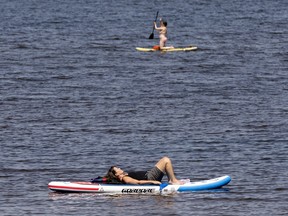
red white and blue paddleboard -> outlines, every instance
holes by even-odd
[[[48,188],[54,191],[63,192],[78,192],[85,193],[83,192],[96,193],[101,193],[132,194],[155,194],[165,192],[165,193],[178,192],[195,191],[216,189],[220,188],[226,185],[231,181],[231,177],[228,175],[212,179],[194,182],[187,181],[182,185],[173,185],[165,183],[158,185],[142,185],[120,184],[108,184],[85,182],[73,182],[53,181],[48,184]]]

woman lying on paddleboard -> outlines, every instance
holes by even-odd
[[[176,178],[174,173],[173,168],[171,161],[168,157],[164,157],[158,161],[155,166],[155,167],[148,171],[140,171],[128,172],[130,173],[125,172],[120,168],[116,166],[112,166],[105,177],[111,181],[128,184],[161,184],[161,181],[165,173],[167,174],[169,181],[170,184],[178,184],[176,185],[183,184],[183,183]]]
[[[174,48],[173,46],[167,47],[166,48],[166,43],[168,39],[167,38],[167,22],[162,20],[162,18],[160,18],[160,27],[157,27],[157,25],[155,21],[154,24],[155,28],[158,32],[159,30],[159,35],[160,41],[159,46],[160,44],[160,49],[165,49]]]

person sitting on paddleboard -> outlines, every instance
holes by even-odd
[[[168,39],[167,38],[167,21],[162,20],[162,18],[160,18],[160,27],[157,27],[157,23],[155,21],[154,24],[155,28],[158,32],[159,30],[159,35],[160,41],[159,46],[160,44],[160,49],[165,49],[174,48],[173,46],[169,47],[166,47],[166,43]]]
[[[183,182],[179,181],[175,176],[171,160],[167,157],[164,157],[158,161],[155,166],[155,167],[148,171],[136,171],[127,173],[120,168],[116,166],[112,166],[105,177],[111,181],[128,184],[161,184],[161,181],[165,173],[167,174],[169,181],[170,184],[183,184]]]

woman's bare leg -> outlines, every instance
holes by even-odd
[[[161,50],[170,49],[174,48],[174,46],[172,46],[166,47],[166,43],[167,39],[166,38],[162,39],[161,37],[160,42],[160,48]]]
[[[159,45],[161,50],[162,49],[165,47],[165,42],[161,37]]]
[[[175,176],[171,160],[167,157],[163,157],[163,158],[159,160],[155,166],[162,171],[162,172],[167,174],[169,181],[169,183],[174,184],[181,184],[181,183]]]

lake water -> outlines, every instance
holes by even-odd
[[[0,205],[1,215],[202,215],[287,215],[288,191],[287,181],[288,127],[288,43],[287,12],[288,4],[287,0],[245,0],[241,1],[207,0],[128,1],[118,0],[99,1],[95,0],[25,0],[1,0],[0,21],[0,178],[1,186]],[[226,175],[233,177],[231,183],[222,190],[184,193],[162,196],[133,195],[109,196],[90,194],[61,194],[49,191],[47,184],[53,180],[78,180],[87,181],[99,175],[103,175],[113,163],[127,169],[139,169],[150,168],[165,154],[173,160],[176,175],[180,178],[190,178],[194,181]],[[157,10],[160,16],[168,21],[168,45],[180,46],[195,45],[199,48],[197,52],[167,53],[144,53],[135,51],[135,47],[149,47],[158,44],[158,34],[153,41],[148,39]]]

